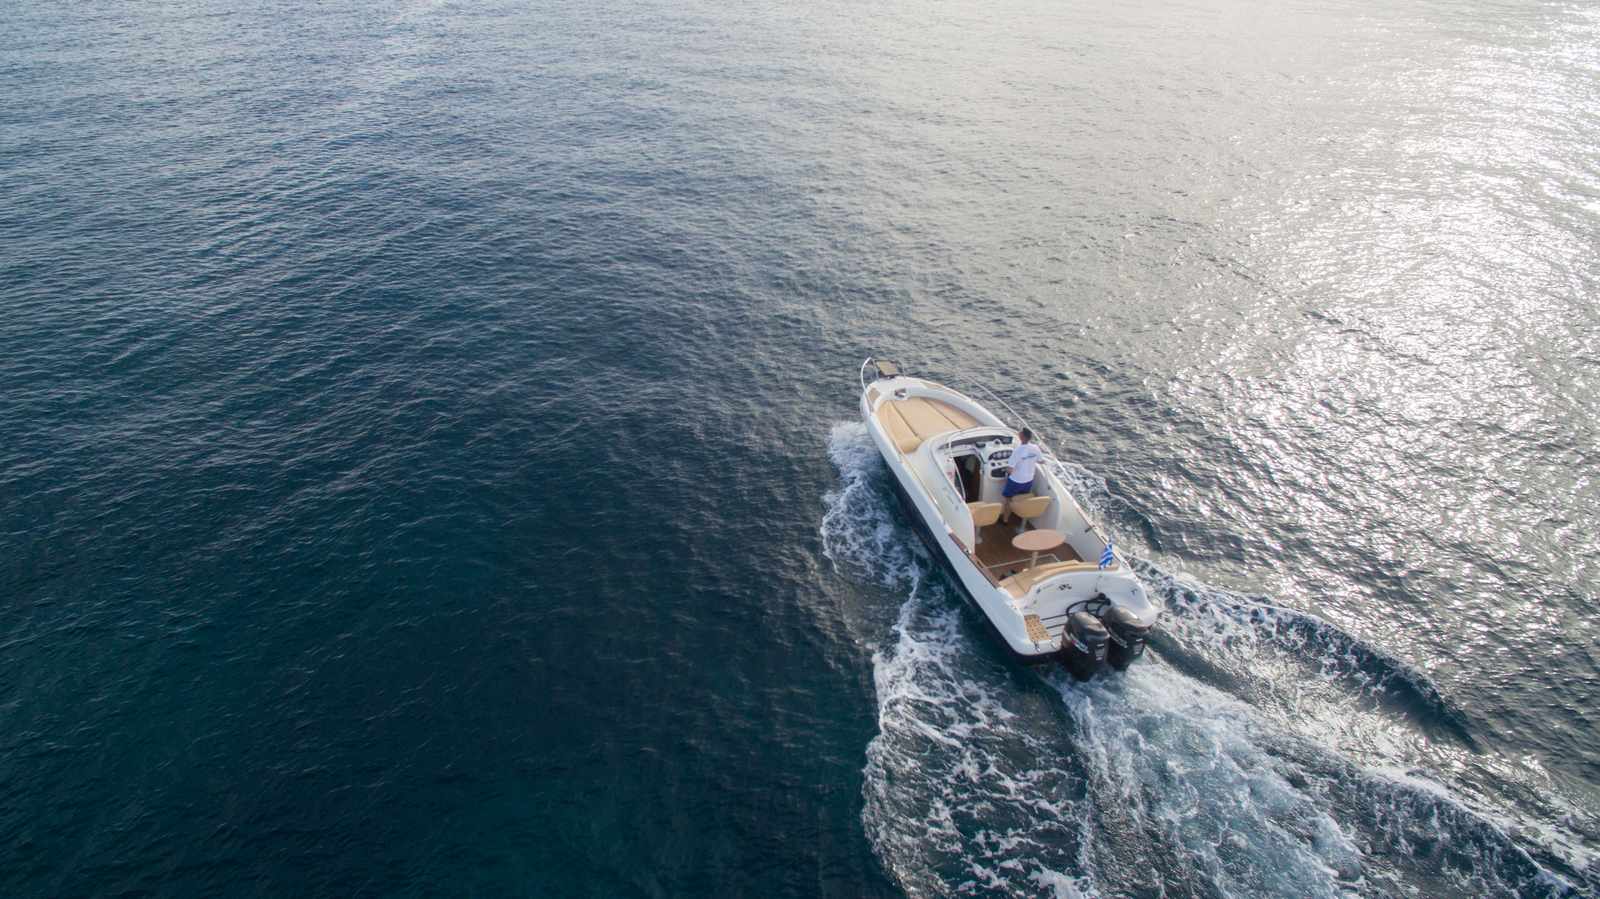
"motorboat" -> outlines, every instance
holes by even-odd
[[[1027,424],[999,398],[985,392],[1020,425],[1016,429],[973,397],[946,385],[907,374],[894,362],[869,358],[861,365],[861,415],[892,476],[893,483],[923,542],[950,570],[968,599],[983,613],[1007,650],[1027,662],[1060,661],[1081,680],[1105,668],[1123,670],[1141,655],[1162,611],[1110,538],[1102,533],[1062,482],[1062,464],[1045,447],[1029,492],[1003,497],[1012,455]]]

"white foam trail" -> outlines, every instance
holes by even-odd
[[[1508,818],[1473,807],[1456,791],[1419,773],[1357,763],[1301,734],[1286,731],[1251,705],[1192,679],[1154,659],[1122,676],[1080,685],[1058,675],[1050,677],[1072,715],[1102,824],[1098,837],[1115,846],[1140,841],[1162,859],[1160,884],[1203,893],[1248,896],[1495,895],[1576,896],[1577,887],[1536,860],[1512,836],[1515,826]]]
[[[900,594],[892,631],[872,643],[880,730],[866,751],[863,822],[879,858],[910,895],[1095,895],[1110,894],[1363,896],[1419,893],[1577,895],[1571,884],[1537,864],[1510,835],[1512,825],[1462,799],[1460,793],[1419,774],[1407,753],[1379,745],[1359,761],[1323,741],[1323,719],[1342,719],[1368,691],[1358,676],[1371,667],[1370,650],[1333,628],[1323,634],[1314,619],[1285,629],[1233,595],[1183,581],[1143,562],[1144,574],[1175,603],[1175,650],[1231,671],[1241,659],[1269,702],[1201,682],[1154,655],[1123,676],[1077,685],[1058,673],[1027,676],[999,655],[899,517],[884,468],[860,423],[834,427],[828,448],[843,480],[829,495],[822,528],[825,551],[841,570]],[[1078,468],[1069,480],[1087,506],[1104,510],[1104,484]],[[1308,667],[1323,694],[1304,689]],[[1385,717],[1372,711],[1371,729],[1384,731]],[[1273,698],[1292,694],[1299,704],[1274,703]]]
[[[837,423],[830,433],[829,456],[841,474],[841,487],[824,495],[825,511],[821,527],[824,555],[837,565],[844,564],[884,586],[915,585],[928,569],[914,540],[906,540],[907,533],[896,522],[881,492],[887,485],[883,463],[862,422]]]
[[[1070,747],[1058,732],[1019,725],[1018,719],[1039,711],[1039,697],[1017,691],[1003,660],[984,657],[965,637],[971,626],[948,591],[923,587],[903,605],[894,645],[874,654],[875,684],[879,700],[879,734],[867,747],[863,821],[881,858],[909,894],[922,895],[977,893],[1037,894],[1043,885],[1062,897],[1095,892],[1087,877],[1066,872],[1089,870],[1082,776],[1068,763]]]
[[[890,636],[873,655],[880,732],[867,747],[863,823],[884,865],[910,895],[991,894],[1081,896],[1097,894],[1088,878],[1067,872],[1086,870],[1082,778],[1063,764],[1050,764],[1069,748],[1056,732],[1013,726],[1023,704],[1040,705],[1040,696],[1017,695],[1011,671],[1000,658],[986,657],[965,635],[975,622],[965,617],[958,598],[936,576],[914,535],[898,520],[885,468],[860,423],[835,426],[828,449],[842,476],[841,488],[829,493],[822,528],[824,552],[838,566],[873,583],[905,591]]]
[[[1210,587],[1136,557],[1129,542],[1121,541],[1125,552],[1152,594],[1167,608],[1159,629],[1164,639],[1234,678],[1234,689],[1248,691],[1253,702],[1278,707],[1288,717],[1304,720],[1337,710],[1333,717],[1340,722],[1354,710],[1370,710],[1371,700],[1389,692],[1408,688],[1445,717],[1454,714],[1425,680],[1316,617],[1249,600],[1237,594]],[[1102,478],[1081,465],[1057,461],[1051,466],[1092,516],[1104,519],[1119,505]],[[1382,729],[1362,731],[1361,739],[1380,742]]]
[[[1152,660],[1121,676],[1080,685],[1058,676],[1052,677],[1077,727],[1080,750],[1086,754],[1096,803],[1111,812],[1103,823],[1110,840],[1157,843],[1168,856],[1163,877],[1231,895],[1291,895],[1327,898],[1350,894],[1361,886],[1361,853],[1341,824],[1319,804],[1317,795],[1296,780],[1292,762],[1265,751],[1253,736],[1257,723],[1248,706]]]

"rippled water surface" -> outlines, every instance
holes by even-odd
[[[1591,3],[1376,2],[637,3],[54,4],[20,0],[0,29],[0,891],[7,895],[536,895],[1579,896],[1600,893],[1600,543],[1600,400],[1600,11]],[[1084,685],[1007,662],[909,529],[855,412],[856,366],[869,352],[1000,390],[1048,436],[1084,501],[1127,549],[1170,612],[1153,656],[1125,677]]]

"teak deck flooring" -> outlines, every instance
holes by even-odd
[[[975,548],[974,553],[982,564],[997,579],[1002,579],[1027,567],[1031,553],[1017,549],[1010,544],[1016,533],[1014,521],[1010,526],[998,523],[980,529],[981,540]],[[1050,552],[1040,554],[1041,563],[1059,561],[1064,562],[1081,561],[1069,545],[1063,544]]]

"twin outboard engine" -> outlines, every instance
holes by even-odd
[[[1065,665],[1077,680],[1086,680],[1093,676],[1107,657],[1108,631],[1098,618],[1084,611],[1078,611],[1069,615],[1063,635],[1061,655]]]
[[[1108,605],[1102,611],[1099,619],[1109,637],[1106,655],[1107,662],[1116,670],[1124,670],[1144,652],[1150,629],[1149,625],[1140,624],[1138,618],[1130,610],[1114,605]]]

